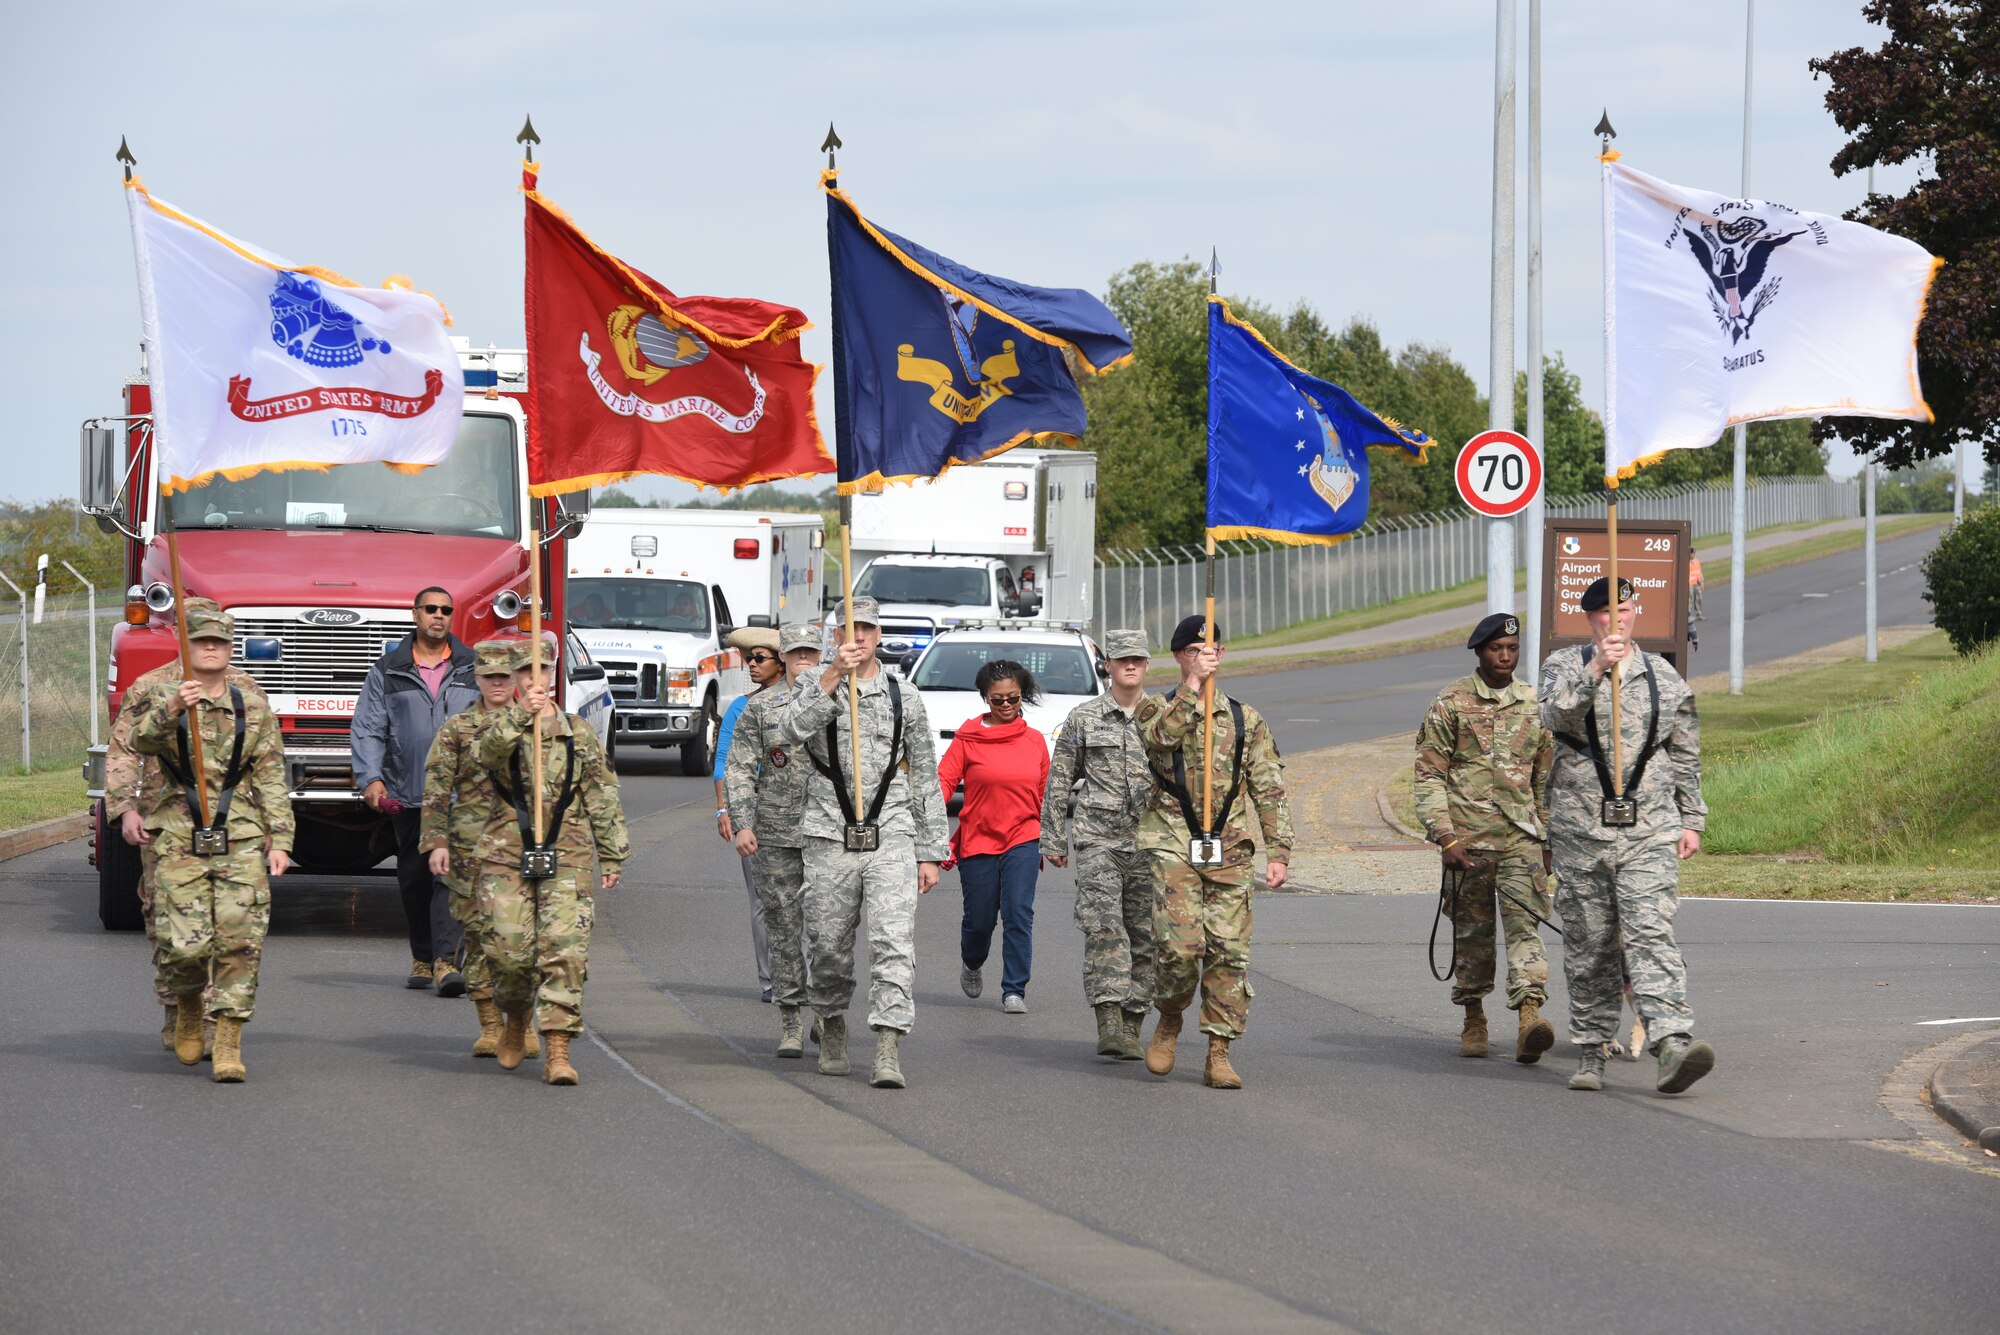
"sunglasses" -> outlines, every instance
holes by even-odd
[[[751,664],[772,663],[779,661],[776,656],[768,653],[760,652],[754,652],[746,655],[746,661]]]
[[[418,605],[418,610],[429,615],[451,615],[454,611],[454,607],[450,604],[423,603]]]
[[[1017,705],[1021,703],[1023,697],[1019,693],[1007,695],[994,694],[986,696],[986,702],[991,706]]]

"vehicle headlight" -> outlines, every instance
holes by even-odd
[[[688,706],[695,704],[694,691],[695,678],[693,672],[686,670],[670,670],[665,673],[666,688],[663,694],[663,702],[668,705]]]

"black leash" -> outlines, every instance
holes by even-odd
[[[1427,950],[1427,964],[1435,980],[1441,982],[1451,981],[1455,974],[1457,954],[1456,931],[1451,935],[1451,953],[1446,970],[1441,973],[1436,968],[1435,943],[1440,922],[1447,916],[1456,919],[1458,896],[1464,873],[1455,873],[1447,866],[1442,869],[1438,905],[1434,918]],[[1496,884],[1494,888],[1499,895],[1525,912],[1541,926],[1555,931],[1560,938],[1563,928],[1543,916]]]

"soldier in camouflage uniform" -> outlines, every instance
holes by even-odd
[[[156,963],[176,999],[175,1055],[191,1066],[202,1057],[203,990],[213,985],[209,1011],[216,1021],[212,1076],[218,1082],[242,1082],[241,1029],[253,1013],[262,943],[270,927],[270,879],[287,871],[294,830],[277,719],[263,698],[230,686],[227,679],[234,619],[210,606],[184,609],[190,674],[173,693],[143,701],[129,738],[134,752],[154,758],[168,771],[168,790],[145,824],[154,846]],[[207,796],[209,821],[227,833],[227,851],[196,853],[200,803],[196,790]],[[192,747],[183,745],[183,728],[199,730],[202,748],[200,774],[191,772]],[[236,802],[238,784],[247,784],[255,798]]]
[[[1136,847],[1137,826],[1154,786],[1135,720],[1151,655],[1143,631],[1111,630],[1104,637],[1111,675],[1109,692],[1073,709],[1057,733],[1041,818],[1041,853],[1058,867],[1066,866],[1073,846],[1076,865],[1075,921],[1085,935],[1083,983],[1098,1022],[1098,1055],[1138,1061],[1143,1055],[1139,1029],[1153,997],[1156,954],[1154,938],[1155,890],[1152,857]],[[1071,788],[1081,781],[1071,817]]]
[[[1665,658],[1634,650],[1629,633],[1637,610],[1629,582],[1621,580],[1615,624],[1607,579],[1599,578],[1581,596],[1594,642],[1556,651],[1543,664],[1539,694],[1542,719],[1559,743],[1549,797],[1557,902],[1562,918],[1572,1038],[1583,1050],[1571,1089],[1600,1090],[1607,1046],[1616,1039],[1621,1013],[1621,951],[1633,998],[1658,1062],[1658,1090],[1678,1094],[1711,1070],[1716,1057],[1710,1044],[1692,1039],[1684,963],[1672,928],[1678,901],[1678,861],[1698,851],[1707,811],[1700,790],[1698,719],[1691,690]],[[1613,682],[1618,681],[1620,757],[1610,739]]]
[[[1496,971],[1495,912],[1506,941],[1508,1007],[1519,1012],[1516,1061],[1531,1065],[1554,1044],[1554,1031],[1538,1009],[1546,1003],[1548,967],[1536,919],[1550,916],[1545,877],[1548,865],[1546,784],[1554,759],[1554,742],[1542,724],[1533,686],[1513,680],[1520,649],[1518,619],[1498,612],[1480,621],[1467,642],[1478,658],[1477,671],[1447,686],[1429,709],[1416,739],[1415,806],[1430,840],[1439,845],[1451,893],[1444,909],[1453,919],[1457,965],[1451,1000],[1465,1010],[1459,1055],[1484,1058],[1489,1051],[1483,997],[1492,990]]]
[[[556,709],[548,690],[555,663],[554,636],[545,636],[540,677],[527,669],[529,649],[524,641],[517,648],[521,701],[504,710],[477,741],[477,757],[503,797],[478,839],[479,878],[476,893],[493,918],[486,956],[504,1025],[496,1054],[502,1069],[516,1070],[524,1056],[531,1009],[545,1049],[543,1083],[575,1086],[579,1077],[569,1058],[570,1040],[582,1030],[581,1008],[596,890],[615,888],[630,851],[616,777],[587,721]],[[541,715],[543,838],[558,851],[559,866],[552,877],[532,879],[522,875],[523,811],[533,812],[532,720]]]
[[[185,674],[178,657],[135,678],[127,689],[110,731],[105,764],[105,828],[139,850],[140,874],[137,886],[146,940],[157,946],[154,916],[156,852],[146,823],[153,820],[163,801],[172,794],[164,771],[155,759],[140,756],[129,743],[135,720],[151,708],[164,707],[165,697],[174,694]],[[154,958],[154,990],[165,1011],[161,1046],[171,1052],[178,1003]],[[248,695],[264,698],[261,688],[251,675],[233,665],[226,669],[225,680]],[[217,616],[223,610],[210,599],[188,599],[187,611]],[[213,1020],[204,1020],[204,1056],[212,1050]],[[254,799],[254,789],[239,793],[239,800]]]
[[[811,625],[796,624],[783,627],[778,646],[785,676],[753,694],[737,719],[725,765],[725,795],[736,851],[752,860],[751,869],[769,944],[772,991],[780,1011],[781,1037],[775,1054],[783,1059],[803,1056],[804,1036],[799,1011],[806,1000],[807,974],[804,947],[804,839],[800,826],[810,765],[799,746],[783,737],[782,720],[798,677],[820,660],[820,635]]]
[[[1138,827],[1137,846],[1152,855],[1159,892],[1155,931],[1159,949],[1154,1001],[1161,1015],[1145,1055],[1148,1071],[1164,1076],[1172,1072],[1183,1013],[1201,985],[1201,1030],[1210,1036],[1203,1082],[1214,1088],[1241,1089],[1242,1081],[1229,1059],[1229,1044],[1245,1032],[1250,993],[1247,975],[1252,921],[1253,843],[1244,808],[1253,807],[1261,824],[1270,887],[1285,884],[1293,835],[1279,753],[1267,724],[1254,709],[1217,692],[1213,706],[1213,750],[1204,753],[1203,684],[1216,673],[1223,651],[1219,631],[1212,648],[1202,644],[1205,622],[1199,615],[1183,619],[1170,641],[1183,678],[1170,697],[1147,696],[1138,708],[1137,721],[1156,783],[1149,807]],[[1221,840],[1221,865],[1196,865],[1191,859],[1190,840],[1207,833]],[[1212,831],[1200,831],[1204,766],[1213,779]]]
[[[933,887],[948,849],[947,823],[937,770],[934,735],[920,696],[884,674],[875,655],[881,634],[875,599],[851,599],[852,632],[820,672],[802,675],[784,711],[780,736],[806,753],[811,765],[803,814],[806,934],[812,949],[809,1001],[821,1020],[820,1073],[841,1076],[850,1071],[845,1015],[854,991],[854,940],[864,898],[869,909],[871,970],[869,1022],[877,1037],[872,1086],[903,1089],[899,1040],[913,1028],[914,914],[918,897]],[[861,804],[855,809],[848,701],[851,691],[859,712]],[[849,851],[846,836],[852,823],[875,825],[877,848]],[[844,603],[830,623],[846,627],[851,608]],[[900,742],[893,720],[900,708]]]
[[[514,701],[514,665],[520,641],[513,639],[488,639],[475,647],[474,677],[482,696],[477,704],[448,718],[433,742],[426,760],[418,850],[428,856],[431,874],[447,881],[451,916],[465,928],[464,974],[467,994],[475,1006],[480,1031],[471,1055],[481,1058],[497,1056],[502,1027],[485,946],[492,933],[491,907],[476,894],[480,865],[474,850],[496,810],[512,810],[477,757],[478,741]]]

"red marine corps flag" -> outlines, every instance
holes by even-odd
[[[795,308],[751,299],[681,296],[599,247],[537,190],[537,164],[524,163],[526,210],[525,309],[529,358],[530,492],[541,497],[653,473],[724,488],[830,472],[834,469],[813,414],[811,392],[817,368],[802,358],[797,340],[809,323]]]

